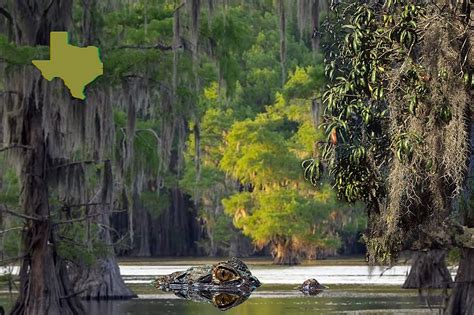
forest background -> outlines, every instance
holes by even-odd
[[[319,99],[325,83],[323,59],[324,44],[320,44],[319,21],[329,9],[326,2],[299,1],[297,5],[286,4],[282,7],[271,1],[230,1],[222,3],[202,3],[198,16],[193,15],[194,8],[172,1],[102,1],[85,7],[77,1],[73,9],[74,26],[70,35],[72,44],[84,45],[83,38],[89,38],[87,43],[100,47],[105,74],[87,89],[88,101],[71,106],[91,107],[95,93],[108,98],[107,104],[96,104],[113,113],[110,117],[95,116],[90,119],[111,119],[102,125],[110,138],[101,160],[82,160],[88,145],[101,146],[100,140],[75,148],[75,169],[66,171],[67,181],[78,181],[69,195],[81,195],[83,206],[73,205],[64,197],[53,200],[56,207],[76,218],[84,216],[92,205],[105,160],[111,161],[113,172],[113,211],[110,218],[110,228],[115,251],[120,256],[152,257],[159,256],[244,256],[273,254],[278,263],[294,263],[304,258],[321,258],[337,254],[362,254],[364,249],[359,240],[366,223],[362,207],[339,203],[328,184],[315,188],[304,180],[301,161],[317,153],[317,141],[324,139],[322,131],[316,128],[320,122]],[[92,259],[104,250],[99,242],[95,242],[89,231],[98,226],[95,217],[71,223],[66,236],[59,239],[60,254]],[[20,188],[17,173],[3,153],[1,177],[1,202],[13,209],[18,207]],[[21,218],[4,218],[3,229],[11,231],[2,235],[4,259],[17,257],[21,250]],[[27,62],[32,54],[46,54],[46,48],[13,48],[3,36],[1,47],[8,69]],[[85,29],[86,17],[92,20],[90,29]],[[91,246],[71,246],[71,241]]]
[[[190,1],[160,0],[0,1],[1,121],[0,171],[1,251],[4,265],[21,263],[19,297],[13,313],[80,308],[74,292],[86,297],[132,297],[119,275],[116,257],[238,256],[272,256],[275,264],[290,264],[337,255],[364,254],[367,245],[370,262],[394,263],[404,249],[415,251],[413,273],[418,285],[426,281],[438,285],[453,285],[444,262],[447,249],[456,249],[461,266],[450,307],[465,307],[455,299],[472,294],[469,266],[474,257],[472,196],[468,179],[474,170],[469,153],[473,129],[471,125],[472,53],[469,2],[428,4],[408,1],[362,2],[259,0]],[[67,31],[74,46],[99,46],[105,74],[88,86],[85,102],[72,98],[60,79],[47,83],[30,61],[48,58],[50,31]]]

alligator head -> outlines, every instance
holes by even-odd
[[[215,292],[219,292],[252,291],[261,285],[260,281],[256,277],[252,275],[246,264],[237,258],[234,257],[227,261],[221,262],[216,264],[189,268],[185,271],[175,272],[169,275],[162,276],[156,279],[153,283],[155,287],[166,291],[187,290],[191,289]]]
[[[328,287],[321,285],[317,280],[312,278],[305,281],[300,285],[296,288],[300,291],[306,295],[317,295],[321,293],[324,289],[328,289]]]

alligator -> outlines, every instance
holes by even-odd
[[[256,277],[252,275],[246,264],[237,258],[234,257],[229,260],[217,263],[218,264],[192,267],[184,271],[180,271],[172,273],[168,275],[158,277],[153,283],[154,287],[167,291],[185,289],[194,289],[221,292],[227,291],[232,292],[239,290],[252,291],[262,285]]]
[[[226,310],[239,304],[246,300],[250,295],[252,291],[262,285],[256,277],[252,275],[246,264],[237,258],[234,257],[229,260],[210,265],[192,267],[184,271],[180,271],[159,277],[152,282],[153,286],[167,292],[171,291],[181,298],[197,301],[208,301],[221,310]]]
[[[235,256],[230,259],[213,265],[208,265],[196,267],[192,267],[185,271],[178,271],[168,275],[157,278],[153,283],[154,286],[165,291],[187,289],[193,289],[222,292],[226,291],[231,292],[238,290],[252,291],[261,286],[260,282],[250,271],[246,264]]]
[[[306,295],[317,295],[321,293],[324,289],[328,289],[328,287],[321,285],[316,279],[312,278],[306,280],[300,285],[296,288],[301,292]]]

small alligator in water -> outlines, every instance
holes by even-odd
[[[323,291],[324,289],[328,289],[328,287],[321,285],[316,279],[312,278],[304,281],[301,285],[297,287],[297,289],[306,295],[317,295]]]
[[[195,289],[221,292],[225,291],[246,290],[251,291],[262,285],[256,277],[252,275],[246,264],[237,258],[234,257],[229,260],[212,265],[208,265],[188,268],[186,271],[180,271],[157,278],[153,283],[154,287],[167,291],[171,290],[190,289]]]

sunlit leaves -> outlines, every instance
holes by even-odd
[[[297,157],[289,151],[287,140],[278,129],[284,127],[284,119],[267,119],[264,115],[260,115],[254,120],[249,120],[235,123],[227,138],[228,146],[221,162],[221,167],[237,179],[245,183],[250,183],[259,186],[270,186],[294,180],[299,176],[298,168],[293,168],[299,164]]]
[[[324,198],[319,200],[312,198],[306,198],[302,196],[295,190],[276,190],[237,194],[223,201],[226,213],[232,216],[237,227],[241,228],[245,234],[249,236],[258,244],[266,244],[279,237],[290,239],[292,238],[315,245],[323,247],[328,246],[337,246],[337,237],[330,235],[324,225],[325,220],[328,220],[329,212],[336,206],[330,202],[334,200],[334,196],[331,196],[330,188],[326,186],[325,191],[329,194],[328,198]]]

